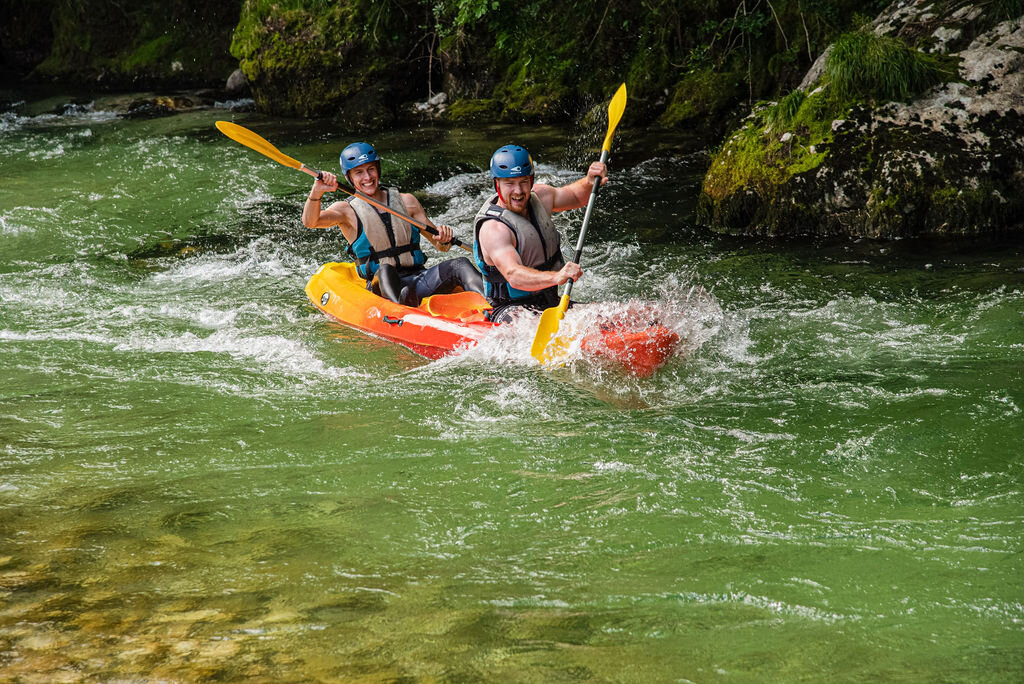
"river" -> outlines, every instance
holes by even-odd
[[[1024,254],[1020,240],[965,245],[915,241],[765,242],[710,236],[694,226],[694,206],[707,151],[622,122],[610,162],[612,180],[598,200],[573,298],[603,307],[653,301],[685,341],[662,371],[641,381],[577,358],[558,370],[542,370],[529,357],[529,325],[435,363],[334,323],[310,306],[303,285],[321,263],[346,258],[338,232],[305,230],[298,220],[310,179],[231,141],[213,128],[218,118],[242,123],[309,166],[333,169],[347,137],[323,123],[274,120],[222,106],[152,120],[117,117],[99,101],[69,106],[58,96],[0,114],[0,675],[4,681],[440,681],[595,682],[938,681],[1020,682],[1024,669]],[[487,191],[486,162],[497,145],[516,141],[533,151],[541,181],[561,183],[578,177],[595,156],[604,132],[544,126],[423,127],[373,134],[387,183],[419,190],[428,213],[471,241],[470,219]],[[582,211],[557,215],[566,246],[575,244]]]

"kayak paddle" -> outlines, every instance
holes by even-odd
[[[245,127],[226,121],[215,121],[216,128],[229,138],[262,154],[285,166],[301,171],[322,181],[322,172],[311,169],[302,163],[282,153],[267,140]],[[357,197],[382,210],[386,211],[411,224],[433,235],[439,235],[437,230],[354,189],[349,189],[339,182],[338,188],[349,195]],[[470,252],[473,250],[455,237],[449,243]]]
[[[542,363],[549,364],[557,355],[552,348],[558,345],[548,345],[559,330],[560,321],[565,317],[574,280],[569,279],[559,304],[555,307],[549,308],[543,312],[531,348],[531,355]],[[608,110],[608,129],[602,148],[600,160],[603,164],[607,159],[615,129],[623,114],[627,98],[626,84],[624,82],[618,89],[610,102]],[[580,261],[584,240],[594,203],[601,185],[601,180],[599,176],[593,183],[577,243],[573,262],[578,264]]]

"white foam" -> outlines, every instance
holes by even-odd
[[[110,336],[101,334],[81,332],[67,329],[55,329],[44,332],[0,330],[0,340],[11,341],[40,342],[86,342],[109,345],[115,342]]]
[[[33,150],[28,153],[29,158],[38,161],[42,160],[43,161],[55,159],[64,156],[65,152],[64,146],[57,142],[55,145],[42,149]]]
[[[71,125],[90,124],[95,123],[100,124],[119,119],[119,115],[113,111],[95,111],[93,102],[86,105],[66,105],[61,113],[49,113],[32,116],[19,115],[14,112],[6,112],[0,113],[0,133],[11,132],[39,126],[51,126],[65,124]],[[90,131],[83,135],[92,135]]]
[[[127,341],[117,345],[114,350],[123,351],[194,353],[204,353],[225,354],[236,360],[243,361],[246,367],[251,367],[252,360],[267,368],[296,377],[319,376],[331,379],[365,376],[362,372],[329,366],[315,356],[298,341],[279,335],[246,336],[234,329],[223,329],[206,336],[199,336],[192,332],[170,335],[162,335],[150,333],[132,333]]]
[[[199,283],[242,282],[266,278],[290,278],[299,273],[312,273],[317,267],[315,263],[291,253],[288,249],[268,237],[260,238],[228,255],[206,255],[178,262],[167,271],[152,276],[152,282],[158,286],[168,283],[192,284]]]
[[[231,110],[246,109],[255,106],[255,100],[251,98],[240,98],[236,99],[223,101],[215,101],[214,108]]]
[[[483,340],[487,335],[487,331],[468,327],[444,319],[424,314],[410,313],[403,316],[403,319],[406,323],[458,335],[479,341]]]

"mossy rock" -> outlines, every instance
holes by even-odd
[[[842,235],[888,239],[917,236],[969,236],[1023,230],[1020,218],[1024,213],[1024,176],[1013,156],[977,147],[970,138],[935,128],[924,122],[902,125],[883,120],[875,108],[859,107],[848,110],[846,119],[836,120],[832,140],[815,144],[815,153],[823,156],[814,164],[778,163],[781,154],[777,135],[767,135],[752,121],[714,156],[702,189],[698,212],[704,223],[717,232],[758,235]],[[1024,120],[1014,114],[979,122],[977,129],[991,140],[991,150],[1009,149],[1024,136]]]
[[[537,122],[567,119],[568,103],[572,91],[560,82],[568,67],[555,57],[550,55],[545,56],[529,55],[511,64],[505,71],[504,76],[495,87],[494,98],[503,104],[501,119],[512,122]],[[544,74],[551,75],[545,79]]]
[[[735,104],[742,94],[743,81],[741,75],[718,72],[706,69],[685,75],[675,86],[667,107],[658,119],[660,125],[668,127],[680,126],[695,120],[706,120],[718,116]]]
[[[22,78],[45,59],[53,42],[53,31],[50,18],[57,0],[5,0],[0,6],[0,78],[1,82],[13,77]]]
[[[500,116],[500,120],[512,123],[536,123],[562,121],[568,119],[571,108],[569,96],[563,92],[536,87],[523,91],[505,99],[504,107]]]
[[[260,109],[278,115],[309,117],[333,117],[348,124],[352,130],[387,125],[394,120],[398,103],[413,99],[417,89],[400,56],[409,53],[408,36],[415,34],[413,19],[403,12],[385,12],[387,6],[357,3],[322,4],[310,2],[291,3],[247,2],[231,43],[231,53],[237,57]]]
[[[388,92],[385,86],[378,84],[374,84],[349,96],[340,99],[337,111],[333,113],[332,119],[340,124],[347,131],[360,133],[379,130],[389,127],[396,121],[396,115],[388,103]]]
[[[502,103],[494,99],[482,98],[480,99],[459,99],[452,103],[445,112],[444,118],[452,122],[462,123],[484,121],[493,121],[500,116],[503,108]]]

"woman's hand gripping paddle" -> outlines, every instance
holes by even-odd
[[[300,162],[282,153],[268,141],[252,131],[246,128],[228,121],[216,121],[215,125],[219,131],[233,140],[258,152],[283,165],[303,172],[319,180],[323,179],[321,172],[311,169]],[[381,210],[386,211],[419,228],[433,235],[438,235],[437,230],[362,193],[354,189],[350,189],[339,183],[339,189],[350,195],[358,197]],[[454,237],[450,243],[471,253],[472,249]]]
[[[558,306],[545,310],[542,315],[531,348],[531,355],[546,366],[559,357],[558,344],[551,344],[567,309],[574,280],[569,279]],[[616,92],[608,107],[608,129],[602,148],[600,159],[602,163],[606,162],[615,130],[623,114],[627,98],[626,86],[624,82]],[[594,182],[588,201],[573,260],[577,265],[580,261],[585,236],[593,207],[601,184],[599,177]]]

